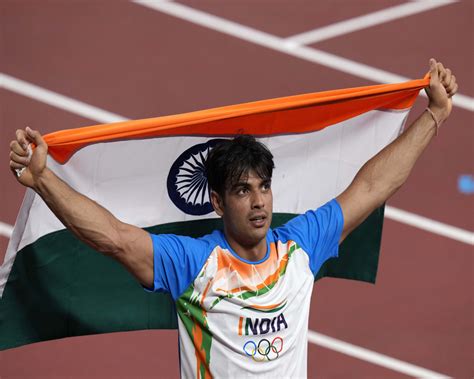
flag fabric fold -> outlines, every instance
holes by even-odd
[[[371,86],[300,95],[241,104],[169,116],[60,131],[44,136],[49,148],[48,166],[75,189],[101,204],[122,221],[136,225],[154,233],[173,233],[198,237],[222,226],[221,221],[212,210],[204,168],[204,162],[208,153],[221,139],[244,133],[251,134],[267,145],[274,155],[276,167],[272,183],[274,198],[274,227],[309,209],[314,209],[344,191],[363,164],[400,134],[409,111],[421,89],[429,85],[429,78],[403,83]],[[0,350],[35,342],[73,336],[131,330],[177,328],[176,313],[171,299],[167,294],[148,293],[116,262],[97,253],[75,238],[48,209],[40,197],[31,190],[27,190],[0,272]],[[336,277],[375,282],[383,221],[383,207],[380,207],[344,241],[340,248],[340,257],[326,262],[315,278]]]

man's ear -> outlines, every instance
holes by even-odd
[[[211,203],[214,209],[214,210],[218,215],[222,217],[224,213],[223,200],[221,196],[216,192],[212,190],[211,189],[210,197]]]

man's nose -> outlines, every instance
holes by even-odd
[[[252,207],[255,208],[260,208],[264,207],[264,195],[259,191],[255,191],[252,197]]]

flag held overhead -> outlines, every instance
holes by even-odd
[[[181,234],[197,237],[221,226],[220,220],[210,207],[205,178],[183,189],[178,178],[185,172],[202,170],[203,161],[218,139],[244,133],[254,135],[268,146],[273,153],[276,168],[272,184],[274,196],[274,227],[309,209],[315,209],[344,190],[362,165],[400,134],[409,111],[420,90],[429,84],[429,78],[404,83],[371,86],[300,95],[241,104],[176,115],[59,131],[45,136],[50,156],[48,167],[79,192],[101,204],[122,221],[145,228],[151,232]],[[97,253],[76,239],[61,223],[33,190],[27,190],[0,273],[0,350],[35,342],[72,336],[130,330],[176,328],[177,324],[174,303],[167,294],[148,293],[116,262]],[[377,210],[343,242],[338,259],[331,259],[324,264],[315,279],[325,276],[345,278],[375,282],[383,221],[383,206]]]
[[[396,84],[386,84],[305,94],[246,103],[168,116],[85,127],[55,132],[44,137],[50,149],[48,153],[60,163],[64,163],[79,149],[89,144],[94,143],[136,138],[149,138],[181,135],[186,136],[231,136],[244,133],[259,136],[309,132],[316,131],[374,109],[404,109],[409,108],[418,95],[419,90],[429,85],[429,77],[422,79]]]

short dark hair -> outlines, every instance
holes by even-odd
[[[238,182],[242,175],[248,174],[251,169],[262,179],[271,179],[274,167],[273,156],[267,147],[250,135],[240,135],[230,140],[224,140],[216,145],[210,152],[205,163],[206,173],[210,189],[223,196],[227,188],[231,188]]]

